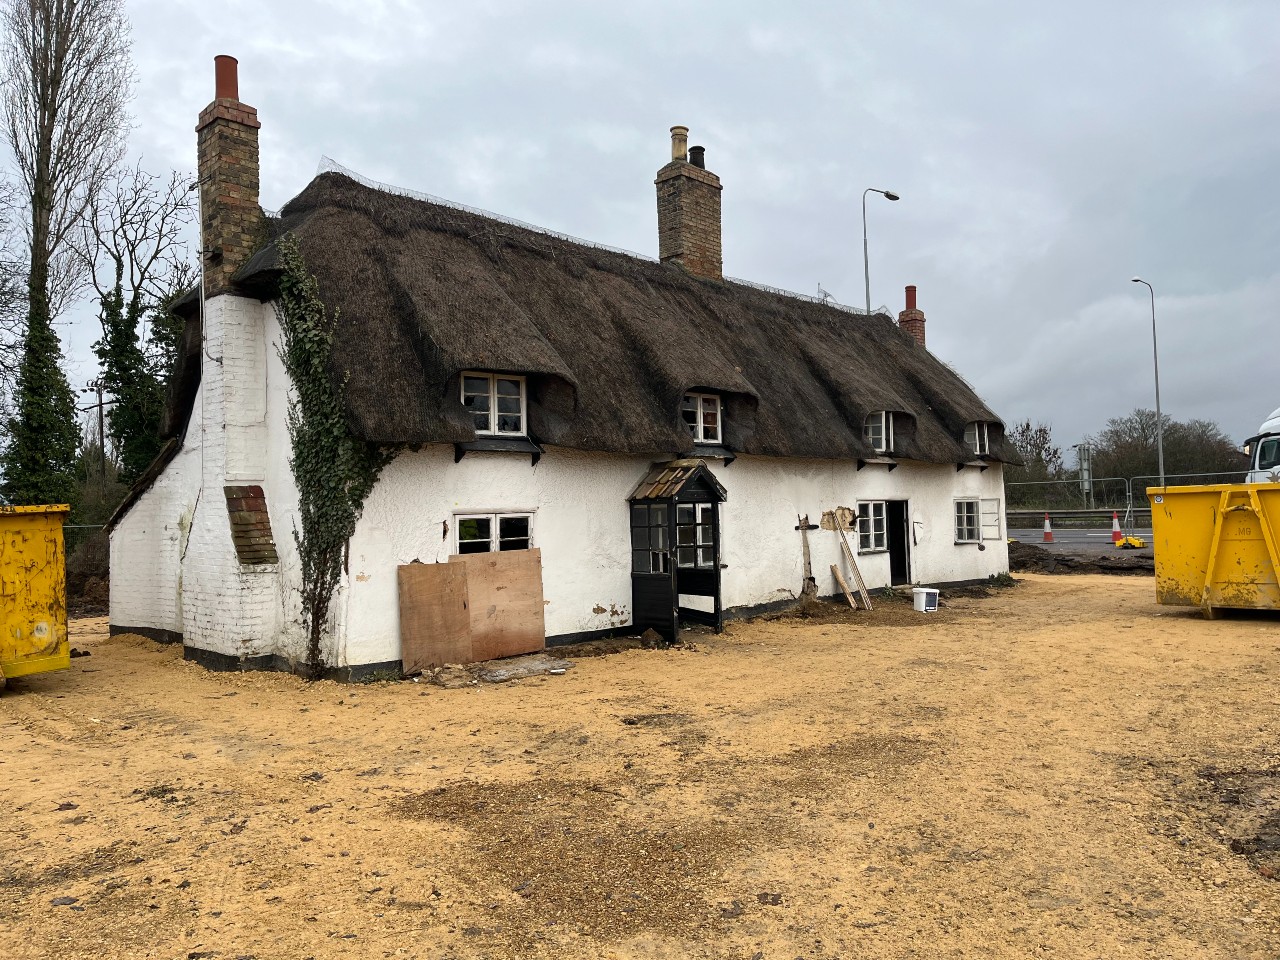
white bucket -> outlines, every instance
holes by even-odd
[[[939,591],[933,588],[913,588],[913,601],[914,609],[919,612],[937,612]]]

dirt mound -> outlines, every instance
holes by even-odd
[[[1014,541],[1009,543],[1010,571],[1056,574],[1075,573],[1135,574],[1154,574],[1154,557],[1126,552],[1116,556],[1077,556],[1053,553],[1035,544]]]

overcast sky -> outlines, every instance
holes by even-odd
[[[658,251],[653,174],[669,157],[669,126],[684,123],[723,183],[724,267],[728,275],[813,295],[819,283],[844,303],[863,303],[860,196],[866,186],[894,189],[901,202],[868,197],[872,304],[902,310],[904,284],[917,284],[931,351],[958,369],[1007,423],[1027,418],[1050,423],[1064,448],[1137,406],[1153,407],[1151,320],[1146,288],[1128,281],[1138,273],[1155,286],[1163,410],[1175,419],[1208,418],[1242,441],[1280,401],[1278,314],[1280,282],[1280,2],[885,2],[881,3],[505,2],[131,1],[138,86],[132,149],[152,171],[194,168],[196,114],[213,96],[213,55],[239,57],[241,99],[260,111],[263,206],[276,210],[304,187],[325,155],[369,177],[651,256]],[[77,383],[92,375],[93,316],[82,309],[65,330]]]

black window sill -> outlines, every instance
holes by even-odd
[[[887,466],[888,471],[892,472],[898,466],[898,461],[890,455],[877,455],[869,458],[859,458],[857,461],[857,469],[860,470],[869,465],[882,465]]]
[[[724,459],[726,467],[736,459],[736,454],[728,448],[718,444],[695,443],[693,453],[696,458]]]
[[[543,451],[539,445],[526,437],[509,437],[483,436],[474,441],[454,443],[455,463],[459,462],[468,452],[493,452],[527,454],[531,456],[531,464],[536,465]]]

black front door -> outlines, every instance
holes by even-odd
[[[637,501],[630,504],[631,517],[633,622],[637,632],[652,628],[670,643],[678,641],[678,623],[676,579],[671,547],[674,506],[669,500],[655,501]]]
[[[910,532],[907,501],[886,501],[886,523],[887,543],[890,559],[891,585],[897,586],[911,583],[910,568]]]

